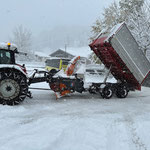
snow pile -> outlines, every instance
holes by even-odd
[[[86,64],[81,64],[83,63],[79,64],[80,67],[77,68],[79,69],[75,72],[78,74],[85,74],[86,68]]]

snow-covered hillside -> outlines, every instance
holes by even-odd
[[[88,93],[81,94],[77,93],[56,100],[53,91],[42,91],[32,90],[33,95],[33,99],[26,99],[21,105],[12,107],[0,105],[0,150],[121,150],[146,150],[150,149],[149,137],[150,129],[150,88],[142,88],[142,92],[131,92],[126,99],[119,99],[115,97],[108,100],[104,100],[98,95],[91,95]],[[49,87],[46,83],[34,84],[33,87]]]

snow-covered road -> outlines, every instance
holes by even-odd
[[[98,95],[91,95],[88,93],[80,94],[76,93],[71,96],[61,98],[58,100],[55,99],[55,94],[51,91],[42,91],[32,90],[33,95],[33,99],[26,99],[21,105],[12,107],[0,105],[0,150],[150,150],[150,88],[143,88],[141,92],[131,92],[126,99],[119,99],[115,97],[108,100],[104,100]],[[35,87],[47,87],[47,85],[43,84],[36,84]]]

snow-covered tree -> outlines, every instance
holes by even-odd
[[[92,39],[94,39],[104,28],[106,29],[110,29],[115,25],[122,21],[121,19],[120,21],[120,12],[118,4],[115,2],[114,1],[111,5],[106,8],[104,8],[104,11],[102,15],[103,15],[103,18],[101,18],[97,19],[93,26],[92,27],[92,34],[93,34],[91,38]]]
[[[122,21],[126,21],[130,19],[130,15],[132,14],[136,14],[134,13],[137,12],[141,11],[141,7],[143,6],[144,2],[144,0],[121,0],[119,1],[120,11],[120,16],[122,19]]]
[[[149,19],[150,19],[145,12],[145,7],[143,7],[141,11],[136,13],[136,14],[130,16],[131,18],[129,22],[128,23],[129,27],[133,30],[131,30],[133,35],[136,39],[140,47],[143,51],[145,54],[145,56],[148,49],[149,49],[150,43],[150,23]]]
[[[92,32],[91,30],[92,34],[92,37],[89,38],[92,40],[94,40],[102,30],[103,28],[103,21],[101,19],[97,19],[93,26],[92,27]]]
[[[118,4],[115,2],[113,2],[109,7],[104,9],[103,18],[103,27],[106,29],[110,29],[115,25],[121,22],[122,21],[120,17],[120,10]]]
[[[121,19],[120,21],[120,13],[118,4],[115,2],[113,2],[109,7],[104,9],[103,18],[101,18],[97,19],[95,23],[92,27],[92,37],[90,39],[92,40],[96,38],[100,33],[103,29],[111,29],[113,26],[122,21]],[[93,52],[90,57],[91,60],[96,63],[100,63],[101,62],[97,60],[97,57]]]
[[[125,20],[133,35],[138,43],[140,47],[146,55],[147,52],[149,48],[150,44],[150,21],[149,10],[150,6],[148,2],[147,4],[145,0],[122,0],[121,2],[120,0],[120,5],[121,17],[125,19],[122,20]]]
[[[115,2],[110,5],[109,7],[104,9],[103,18],[98,20],[96,20],[96,22],[92,27],[93,37],[97,34],[95,33],[99,34],[102,29],[109,29],[111,28],[118,23],[125,21],[130,29],[130,30],[141,48],[146,55],[149,50],[150,52],[150,2],[145,0],[120,0],[118,6]],[[96,57],[91,57],[94,58]]]

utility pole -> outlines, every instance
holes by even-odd
[[[67,44],[65,44],[65,57],[67,57],[66,50],[67,52]]]

